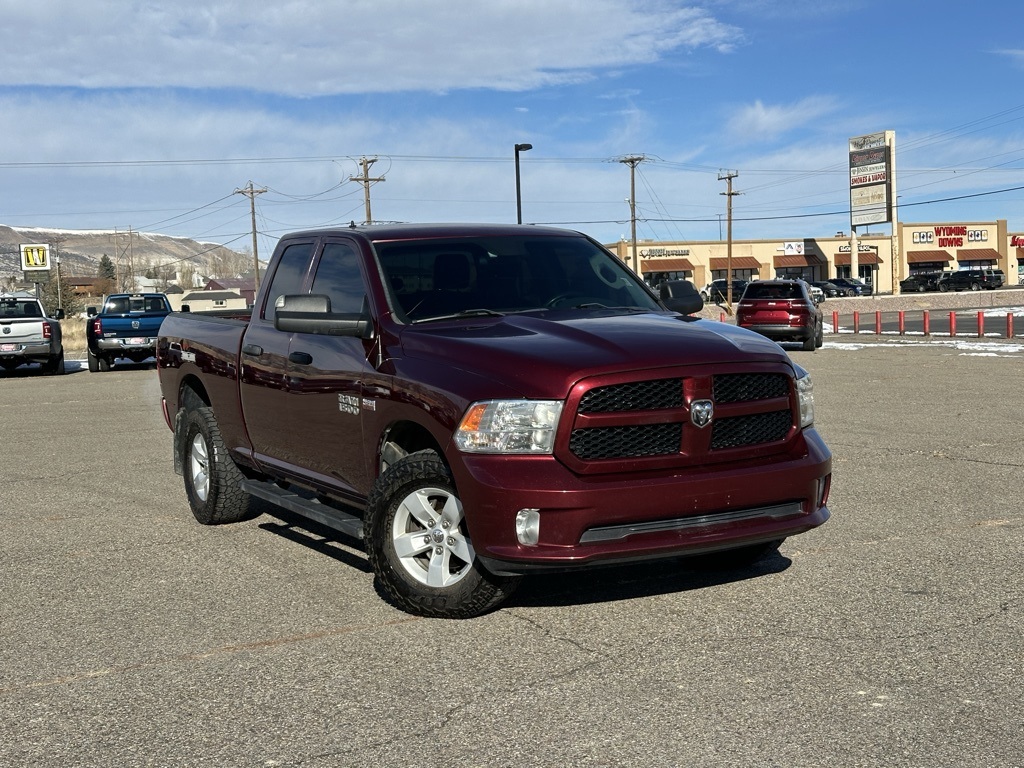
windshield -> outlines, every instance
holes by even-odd
[[[537,236],[445,238],[411,242],[377,243],[376,248],[384,279],[392,294],[393,303],[401,319],[413,322],[461,314],[498,314],[544,310],[623,308],[631,310],[656,311],[664,310],[631,271],[604,250],[582,236]]]

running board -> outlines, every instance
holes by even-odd
[[[363,539],[363,519],[356,515],[322,503],[315,499],[308,499],[272,483],[255,480],[243,479],[240,484],[241,489],[254,496],[315,521],[359,540]]]

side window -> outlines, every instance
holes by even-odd
[[[358,256],[353,247],[346,243],[330,242],[324,246],[311,289],[311,293],[327,295],[330,299],[332,313],[361,313],[366,292],[360,270]]]
[[[273,276],[263,311],[263,318],[272,322],[275,315],[275,303],[280,296],[301,293],[305,275],[307,271],[312,253],[313,243],[294,243],[286,247],[282,253]]]

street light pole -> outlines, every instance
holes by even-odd
[[[520,152],[531,150],[533,148],[532,144],[526,143],[518,143],[514,145],[515,173],[516,193],[517,215],[517,223],[522,225],[521,196],[520,173],[520,165],[519,156]]]

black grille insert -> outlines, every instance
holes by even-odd
[[[711,443],[711,450],[732,448],[773,442],[784,439],[791,425],[791,414],[788,409],[779,411],[719,419],[714,422]]]
[[[599,413],[679,408],[683,405],[682,394],[682,379],[675,378],[634,382],[622,384],[599,387],[589,391],[581,398],[578,409],[579,413]]]
[[[779,397],[787,397],[789,393],[789,377],[784,374],[770,373],[758,373],[756,374],[722,374],[714,376],[713,383],[714,399],[716,403],[725,403],[751,401],[769,399]]]
[[[661,424],[591,428],[573,430],[570,439],[570,449],[574,455],[584,460],[645,457],[674,454],[680,452],[682,429],[682,423]]]

